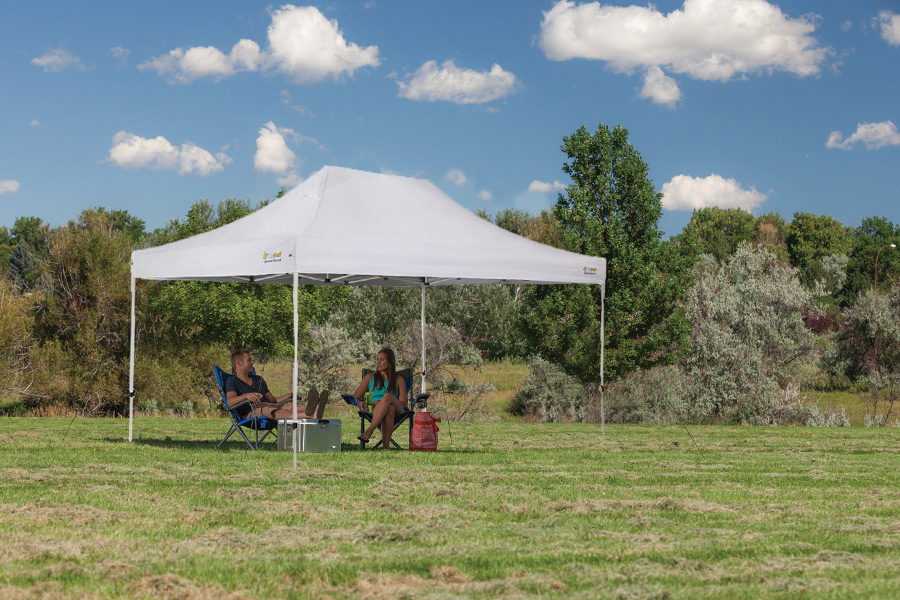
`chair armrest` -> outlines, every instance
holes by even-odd
[[[226,406],[229,410],[233,410],[239,407],[244,405],[249,404],[253,401],[250,400],[245,400],[230,406],[226,404]]]
[[[350,394],[342,394],[342,397],[346,403],[352,406],[357,407],[359,407],[358,402],[354,396]]]
[[[244,418],[245,422],[249,418],[250,420],[257,419],[263,417],[263,415],[257,411],[257,407],[253,403],[253,401],[249,400],[246,400],[239,402],[232,406],[228,407],[228,411],[232,411],[240,407],[246,405],[250,405],[250,412]]]

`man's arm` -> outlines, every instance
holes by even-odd
[[[291,400],[292,396],[292,391],[282,396],[277,398],[268,390],[264,396],[266,401],[271,403],[278,404],[283,404]]]
[[[247,400],[254,402],[260,401],[263,397],[263,395],[257,392],[250,392],[243,394],[238,394],[236,382],[230,379],[225,384],[226,399],[229,407],[232,408],[237,404]]]
[[[229,407],[232,408],[237,404],[246,400],[253,402],[258,402],[264,397],[256,392],[252,392],[241,395],[239,395],[234,391],[228,391],[226,394],[226,399]]]

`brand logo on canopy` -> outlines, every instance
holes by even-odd
[[[262,255],[263,263],[272,263],[281,262],[282,252],[264,252]]]

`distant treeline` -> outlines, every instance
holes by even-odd
[[[457,384],[441,367],[503,358],[532,361],[532,376],[511,410],[547,420],[597,418],[591,410],[602,377],[608,385],[615,418],[627,421],[691,420],[766,423],[786,420],[780,407],[792,386],[825,388],[857,386],[900,394],[900,354],[900,286],[895,285],[900,264],[900,228],[884,217],[869,217],[851,228],[826,215],[795,213],[790,223],[775,212],[757,217],[743,210],[708,208],[695,211],[682,233],[664,241],[658,227],[662,200],[647,176],[648,168],[621,128],[600,127],[592,133],[583,128],[563,140],[568,160],[563,169],[572,181],[552,210],[533,215],[512,208],[478,215],[502,228],[541,243],[607,259],[605,372],[600,371],[600,286],[465,286],[429,289],[426,352],[433,385],[448,390]],[[57,405],[89,414],[122,414],[127,405],[130,252],[203,233],[250,214],[268,203],[230,198],[217,204],[197,201],[184,216],[150,232],[142,220],[122,210],[89,209],[67,224],[52,228],[36,217],[18,217],[11,229],[0,226],[0,358],[4,374],[0,387],[7,411]],[[136,371],[137,405],[146,412],[194,412],[216,395],[210,373],[211,364],[228,364],[229,350],[241,346],[269,358],[293,354],[292,292],[287,286],[139,281],[137,293],[138,366]],[[341,367],[369,359],[382,344],[394,347],[403,366],[416,367],[420,358],[418,290],[373,287],[351,289],[308,286],[300,291],[302,381],[333,389],[351,385]],[[874,294],[876,254],[878,265],[879,294]]]

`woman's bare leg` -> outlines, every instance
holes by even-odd
[[[371,438],[371,436],[375,430],[381,423],[390,405],[389,396],[385,395],[381,400],[376,403],[373,412],[373,417],[371,422],[362,437],[363,437],[367,440]]]
[[[400,401],[390,394],[386,394],[381,400],[376,403],[373,413],[372,421],[362,437],[368,440],[377,427],[381,424],[384,419],[389,407],[394,406],[396,411],[395,402],[398,406]],[[391,421],[391,428],[393,425],[393,421]]]
[[[383,449],[390,449],[390,442],[394,428],[394,423],[396,412],[395,406],[392,402],[389,406],[388,410],[382,423],[382,433]]]

